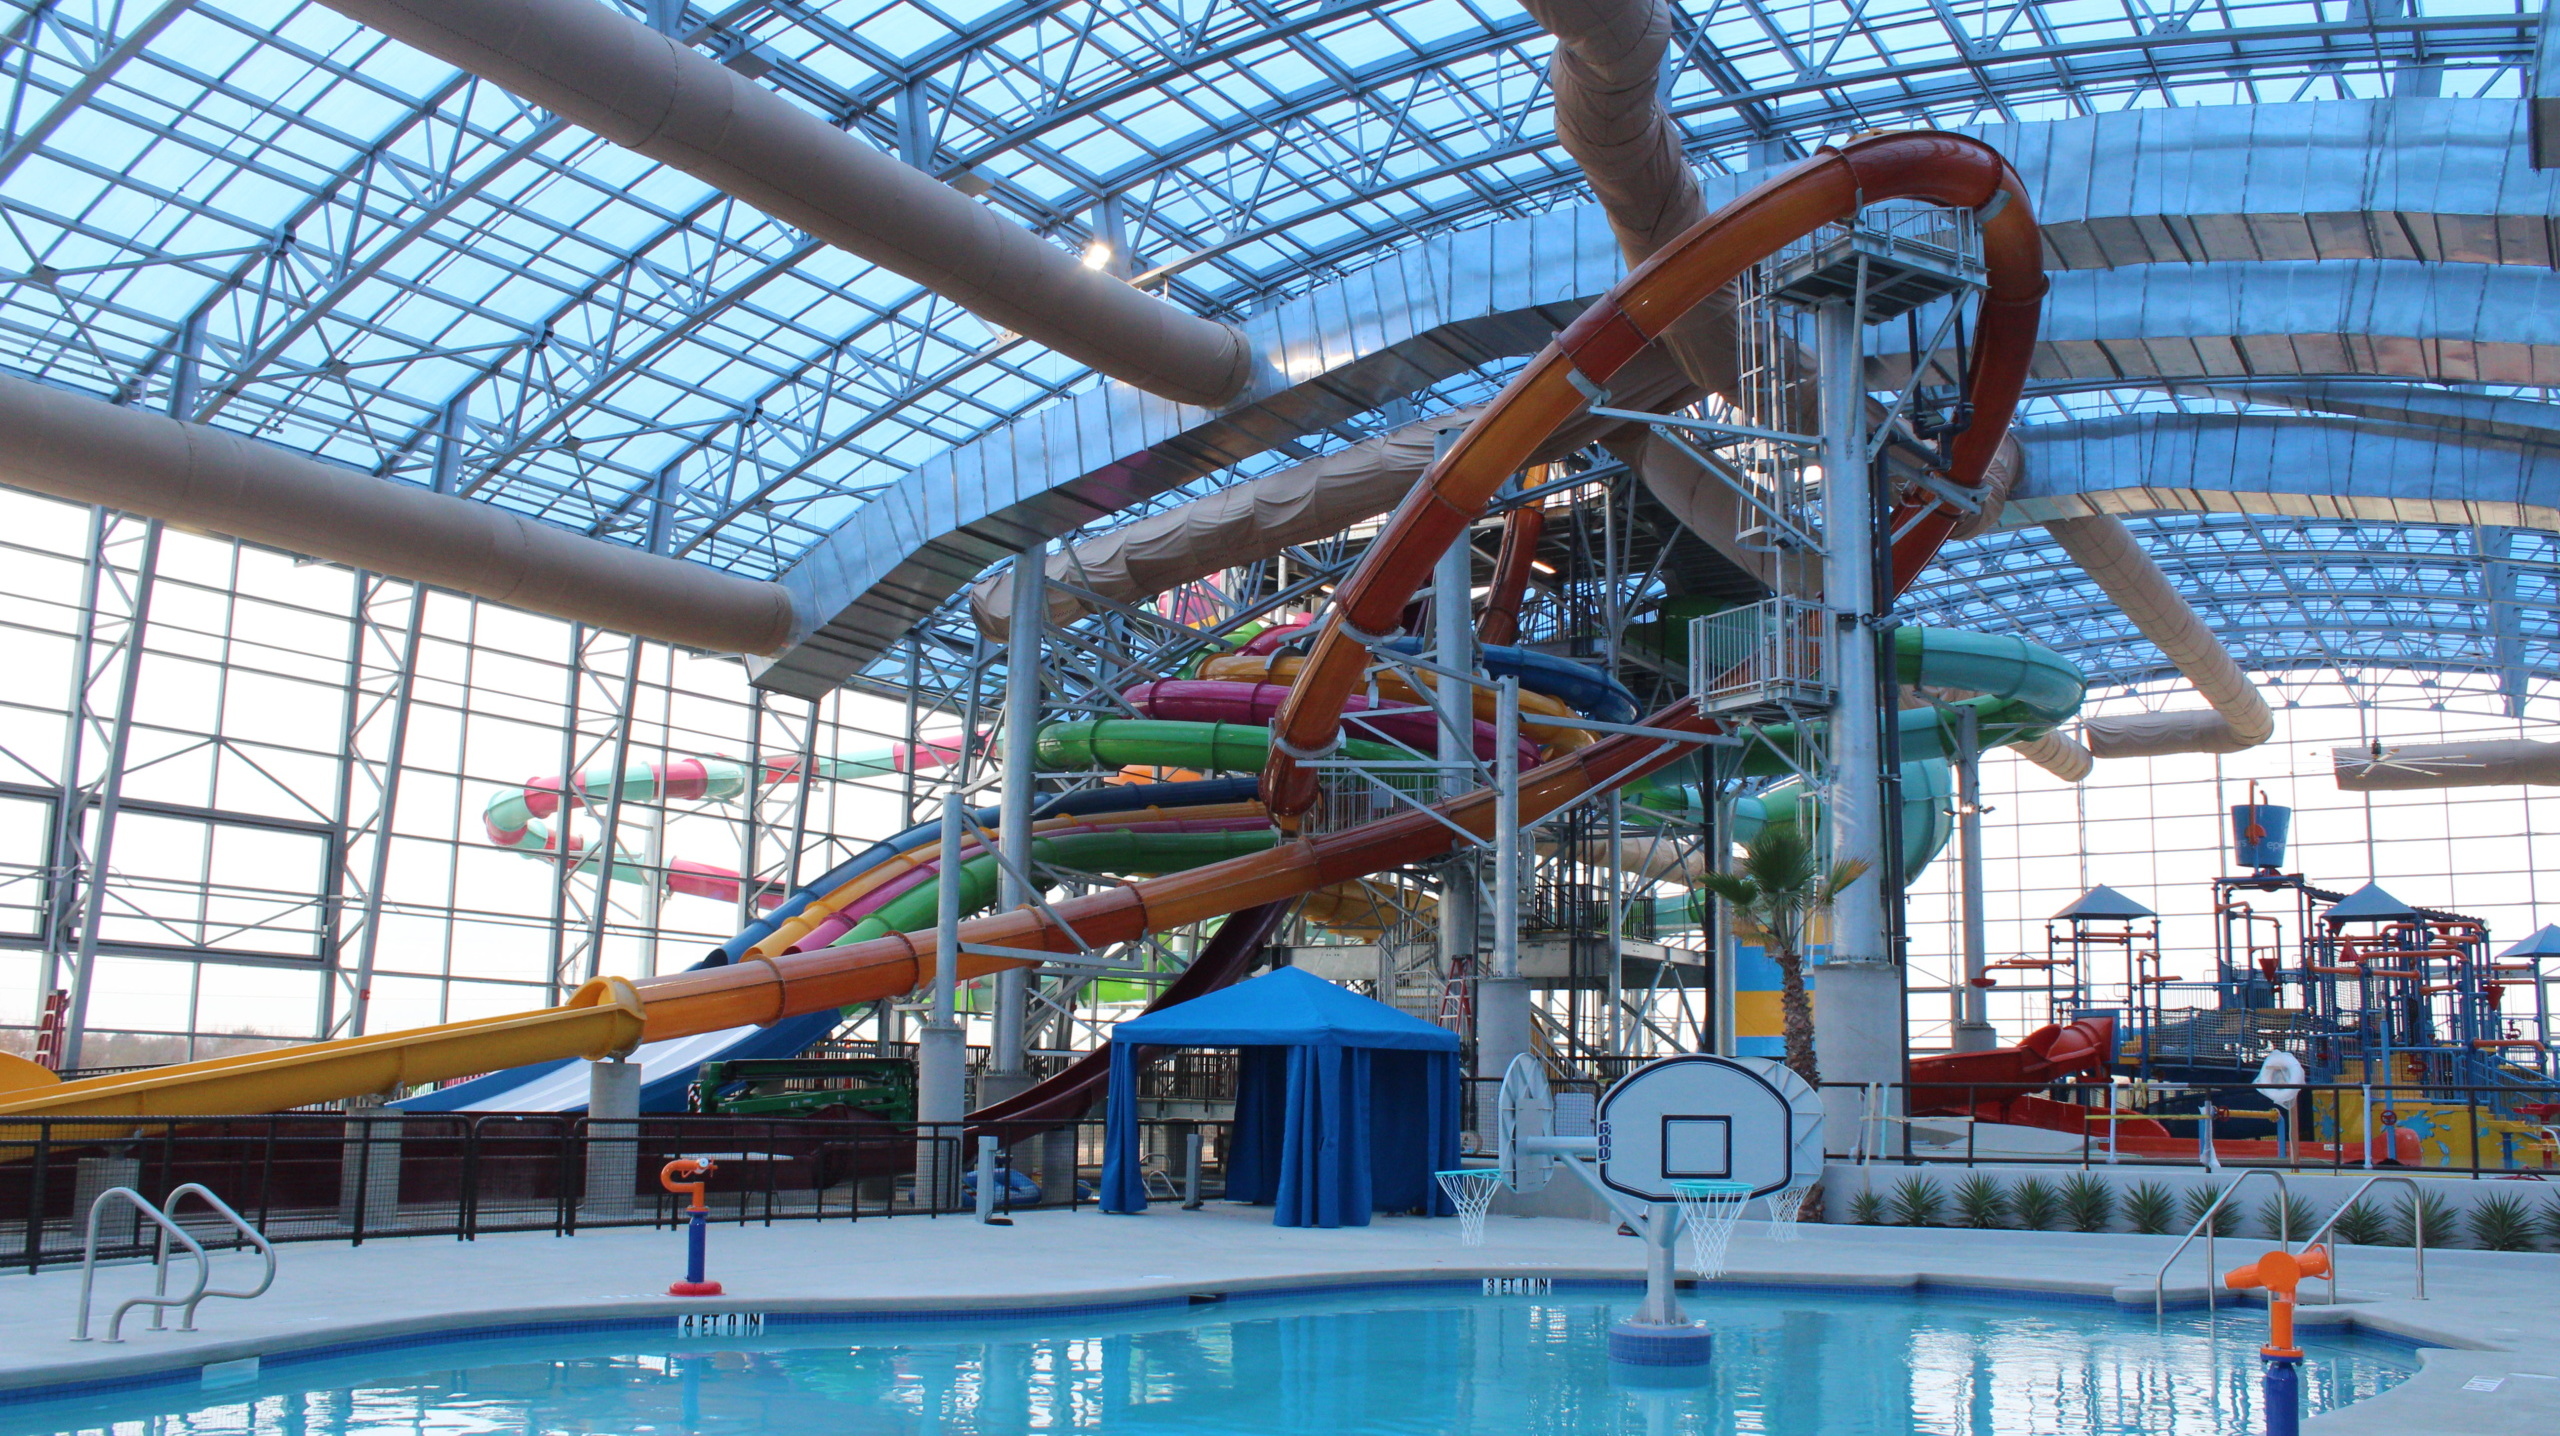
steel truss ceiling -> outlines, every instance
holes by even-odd
[[[908,467],[1084,385],[1091,376],[891,277],[313,5],[67,0],[6,9],[0,119],[0,366],[210,421],[612,538],[758,575],[774,574]],[[640,2],[621,5],[880,146],[957,181],[1067,248],[1107,243],[1143,284],[1205,314],[1246,313],[1430,234],[1587,199],[1549,130],[1543,35],[1509,3],[1178,0],[1013,4]],[[2540,14],[2502,5],[2047,0],[1974,6],[1931,0],[1695,0],[1683,6],[1666,96],[1707,168],[1750,169],[1862,127],[2053,118],[2132,107],[2409,94],[2514,95],[2537,38]],[[2163,525],[2164,552],[2247,656],[2266,661],[2466,663],[2487,611],[2426,575],[2470,574],[2423,532],[2338,531],[2320,554],[2371,553],[2363,586],[2253,538],[2295,530],[2217,522]],[[2013,535],[1977,546],[1928,589],[1927,605],[1952,614],[2020,583],[2070,581],[2041,544]],[[2055,590],[2048,638],[2116,673],[2159,664],[2074,587]],[[2514,601],[2523,663],[2549,669],[2548,601]]]

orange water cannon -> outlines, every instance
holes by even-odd
[[[708,1178],[716,1172],[716,1163],[708,1159],[680,1158],[665,1164],[660,1173],[661,1185],[669,1192],[690,1198],[686,1208],[688,1253],[686,1278],[670,1285],[670,1296],[716,1296],[724,1294],[721,1284],[706,1277],[707,1218],[710,1211],[705,1198]]]
[[[2223,1277],[2225,1287],[2234,1290],[2265,1289],[2269,1294],[2270,1337],[2263,1356],[2297,1358],[2303,1355],[2294,1343],[2294,1313],[2299,1283],[2303,1278],[2327,1276],[2331,1269],[2327,1248],[2315,1245],[2297,1253],[2269,1251],[2252,1264],[2231,1270]]]
[[[707,1178],[716,1171],[716,1161],[679,1158],[664,1165],[661,1172],[661,1185],[670,1193],[689,1197],[686,1212],[705,1212],[709,1210],[706,1200]]]

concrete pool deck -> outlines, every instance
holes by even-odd
[[[1013,1311],[1260,1289],[1501,1276],[1641,1279],[1641,1247],[1602,1224],[1558,1218],[1491,1217],[1484,1247],[1462,1246],[1455,1221],[1382,1218],[1369,1229],[1274,1229],[1267,1209],[1221,1207],[1186,1213],[1162,1205],[1143,1218],[1060,1211],[1023,1213],[1009,1229],[948,1217],[713,1228],[710,1273],[728,1287],[725,1298],[685,1301],[662,1295],[682,1260],[681,1236],[665,1230],[591,1230],[569,1239],[540,1234],[283,1246],[275,1289],[256,1301],[207,1301],[195,1335],[147,1331],[147,1309],[130,1315],[124,1344],[69,1342],[80,1278],[76,1268],[0,1276],[0,1403],[43,1387],[175,1377],[240,1358],[478,1328],[704,1312],[915,1312],[994,1307]],[[2412,1254],[2392,1248],[2348,1248],[2339,1308],[2304,1307],[2305,1324],[2343,1320],[2427,1346],[2420,1371],[2388,1394],[2313,1422],[2319,1436],[2549,1436],[2560,1431],[2560,1255],[2433,1251],[2426,1262],[2431,1301],[2411,1300]],[[1799,1242],[1776,1243],[1753,1221],[1734,1238],[1731,1278],[1754,1282],[1952,1289],[2096,1298],[2147,1309],[2155,1270],[2174,1244],[2172,1237],[1808,1226]],[[126,1265],[100,1271],[94,1331],[118,1301],[149,1290],[149,1267]],[[2191,1305],[2203,1297],[2202,1245],[2182,1259],[2169,1296]],[[2220,1242],[2218,1259],[2226,1268],[2253,1258],[2266,1242],[2233,1237]],[[254,1279],[254,1256],[220,1257],[215,1285]],[[2236,1334],[2255,1336],[2264,1320],[2255,1310],[2232,1316]]]

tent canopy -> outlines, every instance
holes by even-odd
[[[1458,1035],[1293,967],[1283,967],[1263,976],[1118,1024],[1113,1041],[1158,1046],[1278,1046],[1323,1045],[1369,1049],[1459,1051]]]
[[[2560,956],[2560,925],[2548,925],[2496,955],[2501,958]]]
[[[2095,886],[2053,916],[2057,919],[2108,920],[2137,920],[2157,915],[2152,910],[2106,885]]]
[[[2324,921],[2335,924],[2351,921],[2405,921],[2422,916],[2418,912],[2388,893],[2373,882],[2369,882],[2332,906],[2321,916]]]
[[[1101,1200],[1103,1211],[1137,1213],[1149,1205],[1139,1170],[1138,1051],[1143,1046],[1236,1047],[1241,1053],[1234,1128],[1225,1147],[1228,1200],[1274,1205],[1276,1226],[1366,1226],[1375,1209],[1447,1215],[1453,1210],[1432,1174],[1458,1165],[1459,1041],[1455,1034],[1293,968],[1283,968],[1260,978],[1120,1024],[1113,1033]]]

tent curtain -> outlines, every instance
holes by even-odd
[[[1290,1047],[1248,1047],[1240,1049],[1235,1123],[1226,1151],[1226,1200],[1257,1205],[1271,1205],[1277,1199],[1286,1131],[1285,1118]]]
[[[1113,1041],[1110,1045],[1110,1068],[1106,1107],[1105,1155],[1099,1200],[1101,1211],[1116,1213],[1138,1213],[1146,1210],[1148,1201],[1139,1167],[1141,1156],[1137,1106],[1136,1049],[1132,1043]]]
[[[1370,1051],[1327,1044],[1287,1048],[1285,1130],[1274,1216],[1274,1225],[1314,1227],[1364,1226],[1370,1224],[1372,1185]]]

